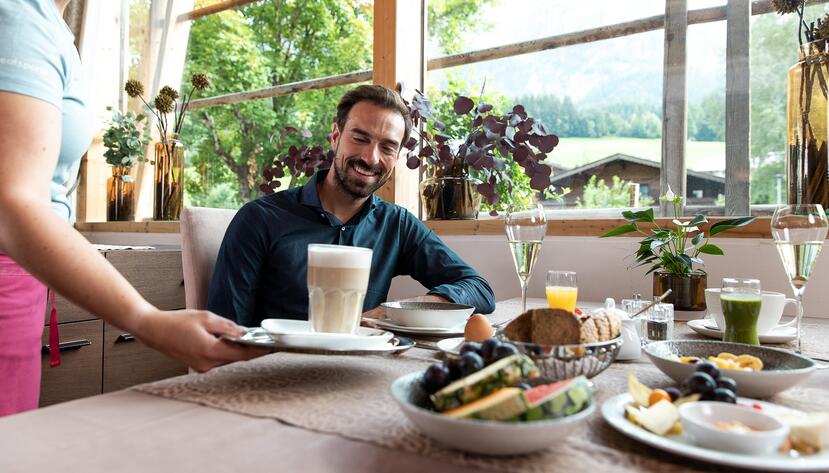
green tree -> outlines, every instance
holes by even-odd
[[[597,175],[592,175],[583,189],[582,195],[578,198],[576,206],[579,208],[621,208],[630,207],[631,201],[631,182],[622,180],[619,176],[612,176],[612,183],[609,187],[603,179],[597,179]],[[654,200],[646,197],[640,198],[639,205],[645,207],[653,205]]]

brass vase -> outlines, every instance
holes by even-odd
[[[675,310],[682,311],[700,311],[700,318],[706,309],[705,294],[705,290],[707,286],[707,276],[705,272],[695,271],[688,274],[673,273],[662,271],[655,271],[653,274],[653,293],[654,297],[658,296],[664,293],[670,288],[672,291],[663,302],[673,304]]]
[[[178,220],[183,203],[184,165],[185,146],[178,140],[178,135],[173,134],[164,141],[155,143],[154,203],[153,220]]]
[[[829,76],[829,51],[825,40],[819,40],[800,46],[800,60],[788,70],[787,127],[787,158],[786,167],[789,204],[822,204],[826,209],[829,204],[829,169],[827,165],[827,83]]]
[[[112,165],[112,175],[107,181],[107,221],[130,221],[134,220],[134,179],[130,174],[131,168],[128,166]]]

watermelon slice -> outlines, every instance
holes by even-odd
[[[574,378],[540,386],[524,391],[524,396],[528,407],[523,416],[523,420],[530,421],[559,418],[573,415],[587,408],[592,403],[592,389],[590,384],[584,376]]]
[[[459,418],[463,418],[478,419],[500,421],[516,419],[525,412],[526,408],[525,400],[522,394],[522,389],[510,387],[512,388],[502,388],[482,398],[454,409],[444,412],[443,415]]]

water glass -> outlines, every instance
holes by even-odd
[[[574,312],[576,307],[578,291],[577,285],[576,272],[572,271],[564,271],[552,270],[547,272],[546,289],[546,297],[548,302],[548,306],[552,309],[561,309],[570,312]]]
[[[759,345],[758,322],[762,301],[762,294],[759,279],[723,278],[720,299],[725,326],[723,341]]]
[[[674,306],[670,303],[657,303],[644,314],[645,320],[645,333],[647,341],[661,341],[673,339],[674,313]]]

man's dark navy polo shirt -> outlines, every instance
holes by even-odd
[[[324,178],[328,171],[321,171],[304,186],[284,191],[260,198],[243,206],[229,225],[219,252],[209,291],[208,309],[246,326],[258,326],[263,318],[307,319],[308,303],[307,278],[307,247],[310,242],[364,247],[373,249],[371,273],[363,310],[371,310],[386,301],[392,278],[398,275],[409,275],[429,289],[428,293],[443,296],[454,302],[476,306],[476,312],[489,313],[494,310],[494,296],[489,284],[473,269],[465,263],[416,217],[402,207],[390,204],[372,194],[361,211],[345,224],[322,208],[316,184]]]

